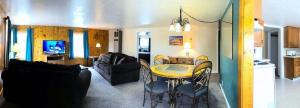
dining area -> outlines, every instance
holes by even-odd
[[[205,107],[209,107],[209,83],[212,70],[212,63],[207,56],[203,55],[199,56],[195,58],[178,58],[170,57],[163,55],[156,55],[153,61],[153,65],[142,59],[140,59],[141,69],[141,73],[144,85],[143,107],[146,102],[150,102],[151,108],[155,108],[158,104],[167,103],[169,106],[169,108],[186,108],[187,106],[192,108]],[[205,103],[207,104],[199,104],[200,101]]]

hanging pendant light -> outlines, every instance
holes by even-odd
[[[177,18],[172,19],[170,27],[170,29],[168,30],[173,31],[179,32],[183,31],[188,32],[191,30],[191,26],[189,22],[189,19],[187,18],[182,18],[182,7],[180,2],[180,16]]]
[[[191,30],[191,26],[188,19],[186,17],[184,20],[184,25],[183,23],[184,27],[184,31],[186,32],[189,32]]]
[[[175,31],[175,27],[173,21],[170,25],[169,31],[170,30],[171,31]]]

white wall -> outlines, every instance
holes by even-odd
[[[110,52],[113,52],[114,50],[114,45],[113,47],[114,43],[114,33],[116,30],[115,29],[111,29],[110,31],[109,29],[109,43],[108,41],[109,45],[108,51]]]
[[[170,27],[167,26],[163,27],[158,27],[136,28],[123,28],[123,53],[133,56],[137,57],[137,32],[151,32],[151,61],[153,61],[153,57],[158,54],[161,54],[169,56],[185,56],[185,54],[183,46],[169,46],[169,36],[183,35],[181,34],[176,33],[172,32],[169,32],[169,28]],[[190,41],[192,50],[191,49],[190,55],[191,57],[195,57],[199,55],[207,55],[209,58],[213,63],[213,72],[217,73],[218,67],[218,61],[217,63],[218,55],[217,57],[218,51],[217,53],[218,49],[217,43],[218,45],[217,32],[218,34],[217,28],[218,28],[217,24],[201,24],[197,25],[192,25],[192,30],[189,32],[183,33],[184,39],[184,43]]]

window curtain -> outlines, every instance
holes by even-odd
[[[69,30],[68,32],[69,38],[69,59],[74,59],[74,55],[73,46],[73,30]]]
[[[12,40],[13,43],[11,48],[15,47],[14,46],[17,42],[17,30],[18,30],[16,26],[12,28],[13,36],[13,42]],[[13,53],[13,58],[16,58],[16,52]]]
[[[88,37],[88,31],[85,31],[84,34],[83,38],[84,50],[84,58],[87,59],[89,58],[89,50]]]
[[[33,32],[32,28],[28,28],[27,31],[27,35],[26,50],[26,61],[32,61],[33,57],[33,47],[32,49],[33,45]]]

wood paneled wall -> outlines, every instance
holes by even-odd
[[[66,27],[52,26],[35,26],[19,25],[18,27],[18,31],[26,31],[29,27],[33,28],[33,37],[34,41],[33,58],[34,61],[42,61],[46,62],[47,61],[46,56],[47,58],[47,55],[43,53],[43,40],[64,40],[66,43],[66,52],[64,56],[64,64],[79,64],[86,65],[86,61],[82,58],[76,58],[72,60],[69,60],[69,41],[68,30],[72,29],[75,32],[79,32],[88,31],[89,41],[90,56],[98,56],[102,53],[106,53],[108,50],[108,30],[91,29],[79,28]],[[100,43],[101,44],[101,48],[96,48],[96,43]],[[76,48],[76,45],[73,47]]]

